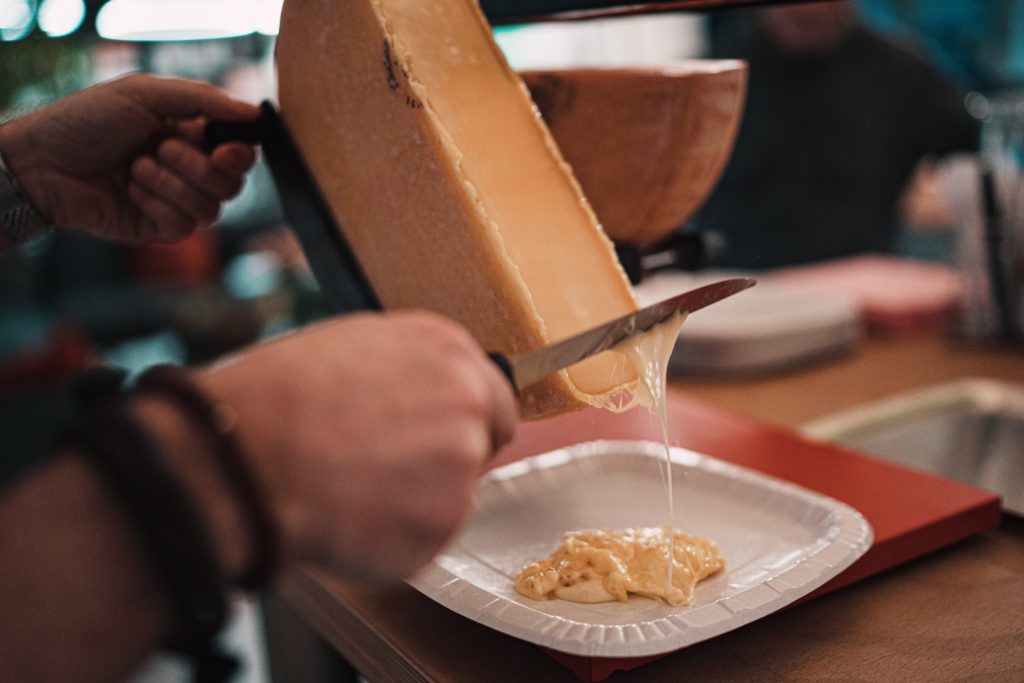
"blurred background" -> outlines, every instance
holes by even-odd
[[[984,336],[1000,326],[998,304],[992,297],[992,268],[1008,268],[1020,335],[1020,287],[1024,277],[1024,225],[1018,169],[1024,156],[1024,0],[861,0],[760,9],[749,8],[499,27],[495,36],[515,68],[648,65],[689,58],[743,58],[751,64],[747,100],[733,154],[711,198],[668,237],[701,248],[671,262],[679,269],[784,270],[866,255],[881,255],[942,268],[959,279],[954,295],[962,300],[961,332]],[[258,163],[240,196],[226,207],[218,224],[176,245],[138,247],[103,243],[67,230],[0,254],[0,386],[16,384],[28,367],[54,369],[94,356],[132,370],[160,362],[203,362],[245,344],[325,315],[327,310],[285,221],[267,168]],[[138,70],[210,81],[249,101],[275,99],[273,53],[281,0],[0,0],[0,122],[24,114],[97,82]],[[936,283],[935,270],[912,278],[907,287],[922,290]],[[1001,178],[994,204],[987,204],[982,189],[990,176]],[[240,639],[255,642],[256,624],[242,619]],[[265,673],[254,656],[248,680],[264,680]],[[1003,244],[995,259],[984,248]],[[516,4],[492,0],[492,9]]]

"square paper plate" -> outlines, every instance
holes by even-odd
[[[663,445],[655,443],[602,441],[582,444],[519,461],[489,472],[480,482],[477,509],[462,532],[434,562],[410,581],[416,589],[457,613],[512,636],[569,654],[608,657],[638,657],[670,652],[733,629],[775,611],[816,589],[854,562],[872,543],[872,530],[862,515],[844,503],[759,473],[675,447],[671,451],[676,528],[682,532],[707,536],[716,541],[727,561],[727,570],[699,584],[692,604],[678,608],[635,596],[627,603],[578,604],[558,600],[535,601],[515,593],[512,576],[525,564],[548,555],[560,543],[563,532],[576,529],[663,526],[668,522]]]

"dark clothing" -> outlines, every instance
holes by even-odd
[[[0,386],[0,434],[3,440],[3,449],[0,455],[0,493],[47,460],[62,431],[71,421],[73,413],[69,390],[63,386],[54,386],[36,390],[22,391],[17,393],[7,392]]]
[[[720,183],[695,222],[702,228],[722,232],[728,244],[717,266],[751,268],[769,268],[873,251],[888,251],[897,230],[897,201],[918,162],[927,155],[978,148],[978,125],[965,111],[962,95],[923,60],[860,27],[832,53],[812,58],[798,59],[782,55],[757,33],[721,55],[749,60],[749,87],[746,109],[734,153]]]

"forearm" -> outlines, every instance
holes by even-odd
[[[81,454],[68,450],[12,490],[0,503],[0,537],[4,551],[0,555],[0,604],[4,605],[0,629],[0,669],[13,680],[54,681],[107,681],[124,679],[170,628],[172,609],[138,542],[138,534],[114,497]]]
[[[69,448],[0,499],[0,601],[5,616],[0,623],[0,670],[12,680],[55,681],[107,681],[124,679],[171,631],[177,613],[140,542],[140,533],[113,492],[81,453]],[[227,576],[236,575],[246,559],[244,520],[217,474],[207,442],[168,404],[152,399],[132,405],[138,416],[157,439],[172,469],[182,480],[209,525],[221,564]]]

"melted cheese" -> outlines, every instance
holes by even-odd
[[[612,350],[635,368],[639,381],[632,388],[624,390],[615,398],[599,403],[601,407],[619,412],[639,406],[651,408],[658,416],[665,447],[663,478],[666,494],[668,524],[662,528],[631,528],[615,531],[592,530],[568,532],[558,549],[546,559],[526,565],[515,577],[515,588],[520,594],[533,599],[559,598],[564,600],[587,603],[627,600],[629,593],[659,599],[674,605],[688,605],[699,581],[724,569],[725,561],[714,542],[703,537],[682,534],[674,530],[674,501],[666,406],[668,362],[686,315],[678,314],[643,334],[626,339]]]
[[[707,539],[678,533],[673,534],[673,562],[669,564],[665,530],[658,528],[638,528],[612,531],[587,530],[567,533],[558,549],[548,558],[527,565],[515,576],[515,588],[521,595],[538,600],[554,598],[585,603],[624,601],[632,594],[663,600],[672,605],[686,605],[691,601],[696,583],[724,569],[725,563],[716,545]],[[670,571],[672,579],[666,586],[665,577]]]
[[[667,417],[664,400],[666,393],[668,363],[686,316],[682,313],[678,313],[644,333],[628,337],[611,349],[611,353],[618,354],[618,364],[631,367],[638,378],[638,382],[620,387],[618,391],[609,395],[591,398],[591,405],[617,413],[640,406],[650,409],[658,415],[667,446]]]
[[[508,66],[474,0],[290,0],[285,3],[276,51],[281,112],[375,291],[385,308],[428,308],[461,321],[487,350],[515,354],[555,341],[636,309],[632,291],[606,236],[518,77]],[[520,398],[523,417],[539,417],[599,401],[635,378],[628,367],[616,366],[613,354],[603,354],[525,390]]]

